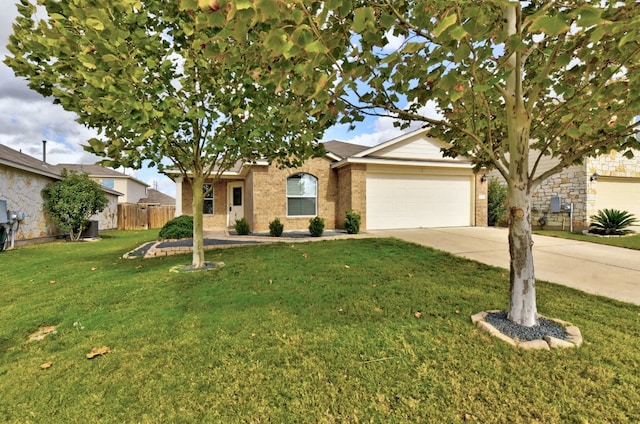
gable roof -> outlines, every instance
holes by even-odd
[[[335,155],[339,159],[343,159],[357,154],[371,148],[368,146],[360,145],[333,140],[322,143],[327,153]]]
[[[173,206],[176,204],[176,200],[172,197],[150,187],[147,191],[147,197],[139,199],[138,204],[151,204],[168,205]]]
[[[60,170],[65,169],[76,172],[87,173],[90,177],[111,178],[123,178],[130,179],[146,187],[149,187],[149,185],[131,176],[107,167],[96,164],[58,164],[57,166]]]
[[[58,180],[61,179],[60,174],[56,166],[44,162],[26,154],[20,152],[2,144],[0,144],[0,163],[8,166],[47,177]]]

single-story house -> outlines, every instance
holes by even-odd
[[[614,149],[607,154],[584,159],[583,164],[571,166],[545,180],[532,194],[532,225],[536,228],[549,228],[571,230],[579,232],[587,229],[591,221],[590,216],[605,208],[623,210],[633,213],[640,219],[640,152],[636,151],[633,159],[626,158]],[[557,159],[542,156],[535,175],[540,175],[557,164]],[[503,184],[505,179],[494,169],[486,175],[488,179],[496,178]],[[531,155],[530,168],[538,155]]]
[[[483,172],[475,173],[471,162],[464,158],[443,158],[441,152],[442,142],[428,136],[426,130],[417,130],[372,147],[334,141],[324,143],[326,155],[308,160],[299,168],[283,169],[266,162],[238,164],[235,168],[223,173],[204,205],[204,230],[225,229],[233,225],[236,219],[244,217],[254,232],[267,232],[269,223],[277,217],[284,224],[285,230],[306,230],[312,217],[318,216],[325,219],[325,229],[342,229],[346,210],[354,210],[362,215],[362,230],[405,228],[487,225],[487,184],[482,178]],[[192,188],[177,172],[173,174],[176,184],[176,216],[192,213]]]
[[[15,246],[54,240],[60,233],[47,217],[43,210],[43,200],[41,192],[47,184],[61,179],[61,167],[47,163],[0,144],[0,200],[5,200],[7,209],[13,211],[21,211],[25,213],[26,217],[20,224],[15,235]],[[109,204],[102,212],[91,218],[99,222],[99,229],[112,229],[117,227],[117,198],[122,194],[112,189],[104,188]]]

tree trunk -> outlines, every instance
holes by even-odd
[[[509,150],[508,195],[507,199],[510,214],[509,233],[510,265],[510,302],[508,318],[515,323],[526,326],[537,325],[537,316],[534,267],[532,252],[531,219],[531,186],[528,167],[531,119],[525,106],[523,81],[524,75],[521,52],[512,51],[507,62],[512,71],[505,81],[505,112],[507,121]],[[505,28],[510,35],[518,35],[521,28],[520,17],[520,3],[515,2],[504,6]]]
[[[196,176],[191,179],[192,197],[192,211],[194,224],[193,229],[193,242],[192,265],[193,268],[200,268],[205,266],[203,228],[203,208],[204,198],[203,189],[204,179],[200,176]]]
[[[509,240],[510,262],[510,304],[508,314],[508,318],[515,323],[526,326],[532,326],[537,324],[537,316],[534,266],[532,249],[533,243],[531,233],[531,218],[530,195],[526,187],[511,184],[509,188],[508,201],[510,208]]]

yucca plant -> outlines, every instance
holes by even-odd
[[[590,217],[592,221],[589,228],[589,232],[604,235],[622,235],[634,232],[627,227],[638,223],[637,217],[627,211],[622,211],[614,209],[604,209],[598,211],[597,214]]]

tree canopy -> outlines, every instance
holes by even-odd
[[[308,82],[322,78],[322,71],[313,76],[305,72],[291,72],[289,66],[296,63],[295,58],[275,57],[268,61],[264,61],[259,27],[232,34],[215,24],[234,19],[227,8],[213,5],[201,11],[197,2],[160,0],[103,0],[72,2],[37,1],[46,8],[46,18],[38,20],[37,7],[28,0],[20,0],[18,16],[8,50],[14,55],[4,60],[18,75],[26,77],[31,88],[78,115],[78,122],[98,130],[100,136],[88,141],[88,150],[106,158],[102,164],[128,167],[157,166],[162,172],[169,161],[192,184],[194,223],[194,266],[201,266],[204,260],[202,244],[202,186],[209,177],[215,179],[239,161],[249,162],[264,159],[286,166],[296,165],[322,150],[317,142],[324,128],[335,121],[335,115],[324,113],[326,109],[321,102],[312,98]],[[297,45],[304,46],[305,40],[300,38]]]
[[[424,2],[387,0],[379,1],[282,1],[230,2],[229,13],[244,17],[226,23],[235,30],[262,27],[266,49],[276,57],[293,57],[327,72],[329,92],[320,92],[317,97],[332,96],[343,123],[354,123],[369,115],[396,117],[405,124],[420,122],[430,129],[430,134],[448,143],[443,155],[471,157],[477,167],[487,166],[499,170],[508,184],[511,299],[508,316],[515,322],[529,326],[537,323],[531,231],[531,193],[545,178],[587,158],[615,149],[630,157],[638,146],[640,103],[640,18],[635,0],[595,3],[582,0],[520,2],[497,0],[478,2],[439,0]],[[309,52],[294,45],[302,33],[314,48]],[[547,170],[537,169],[541,159],[546,156],[555,159],[555,166]],[[289,14],[269,12],[288,7]],[[431,104],[437,113],[424,112]]]

